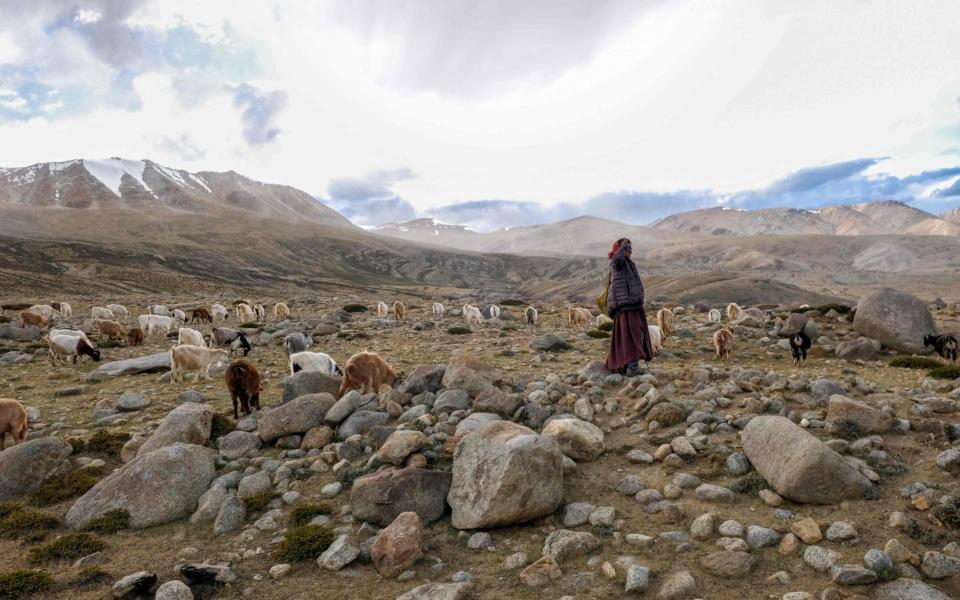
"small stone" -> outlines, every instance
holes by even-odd
[[[825,572],[831,569],[837,561],[841,558],[840,554],[834,551],[820,546],[813,545],[806,548],[803,555],[804,562],[816,571],[821,572]]]
[[[864,560],[864,565],[868,568],[880,574],[888,573],[893,570],[893,562],[887,554],[881,550],[877,549],[870,549],[865,553]]]
[[[796,552],[799,547],[799,541],[796,535],[792,533],[785,534],[778,545],[778,553],[782,556],[789,556]]]
[[[494,546],[492,538],[488,532],[477,532],[469,537],[467,544],[468,548],[476,550],[479,549],[481,550],[491,548]]]
[[[590,515],[595,510],[595,506],[589,503],[583,502],[572,502],[563,507],[562,522],[565,527],[575,527],[583,525],[589,522]]]
[[[590,524],[596,527],[613,527],[615,516],[615,509],[612,507],[598,507],[590,514],[589,521]]]
[[[748,528],[746,540],[751,549],[755,550],[779,543],[781,536],[778,532],[768,528],[757,526],[749,526]]]
[[[519,577],[522,583],[529,587],[536,588],[543,587],[558,579],[563,575],[557,562],[552,556],[546,555],[527,567],[520,573]]]
[[[639,477],[631,474],[618,481],[614,488],[617,493],[624,495],[634,495],[645,487]]]
[[[727,488],[712,484],[702,484],[696,488],[695,493],[699,498],[710,501],[723,502],[733,502],[735,499],[735,493],[731,490]]]
[[[686,598],[692,594],[696,586],[696,582],[693,576],[687,571],[680,571],[668,575],[664,580],[657,595],[657,600],[681,600]]]
[[[290,564],[283,563],[274,565],[269,569],[269,575],[274,579],[278,579],[283,577],[287,575],[290,571],[292,567]]]
[[[822,533],[818,524],[814,519],[808,517],[799,520],[791,525],[791,532],[806,544],[815,544],[823,538]]]
[[[718,531],[722,536],[729,537],[743,537],[744,533],[744,528],[742,524],[735,520],[727,520],[720,524]]]
[[[353,561],[360,555],[361,549],[351,536],[347,535],[341,535],[319,556],[316,562],[323,569],[338,571]]]
[[[710,538],[713,534],[717,517],[712,513],[706,513],[696,518],[691,525],[690,530],[690,534],[694,539],[703,540]]]
[[[838,585],[865,585],[874,583],[877,579],[877,574],[872,570],[863,567],[859,565],[834,565],[831,569],[831,580]]]
[[[921,565],[921,571],[928,577],[935,579],[940,579],[952,576],[960,573],[960,559],[955,558],[936,551],[929,551],[924,554]]]
[[[526,565],[528,561],[528,558],[526,554],[522,552],[519,552],[512,554],[505,559],[505,564],[506,568],[513,570],[520,568]]]
[[[193,600],[194,596],[190,588],[184,583],[178,580],[171,580],[160,585],[157,589],[154,596],[154,600]]]
[[[828,528],[825,535],[826,539],[830,541],[837,542],[853,540],[857,538],[858,534],[855,528],[848,523],[840,521],[834,521]]]
[[[767,489],[762,489],[758,494],[762,501],[769,506],[774,507],[778,507],[782,505],[784,501],[782,497],[771,490]]]
[[[649,586],[651,573],[649,567],[638,565],[632,565],[628,567],[626,574],[625,592],[643,592],[647,590]]]

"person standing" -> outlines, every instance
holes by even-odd
[[[636,374],[639,360],[650,361],[653,357],[647,321],[644,309],[644,289],[636,266],[632,260],[632,246],[629,239],[621,238],[614,243],[608,255],[610,262],[610,282],[606,306],[608,315],[613,321],[613,325],[609,352],[606,365],[608,369],[628,376]]]

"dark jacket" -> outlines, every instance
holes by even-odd
[[[608,314],[612,319],[619,312],[626,310],[637,310],[643,308],[644,300],[644,289],[635,264],[628,258],[623,255],[623,250],[619,250],[610,261],[610,269],[611,281],[607,301]]]

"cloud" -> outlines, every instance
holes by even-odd
[[[677,212],[692,210],[716,206],[720,203],[720,198],[714,193],[707,191],[682,191],[663,193],[635,191],[620,191],[596,195],[581,206],[582,214],[586,214],[631,223],[648,223]]]
[[[935,196],[943,198],[960,196],[960,179],[958,179],[946,188],[935,191]]]
[[[206,154],[205,150],[194,142],[185,132],[177,137],[165,136],[160,139],[157,145],[162,152],[178,156],[181,160],[188,161],[195,161],[204,158]]]
[[[426,214],[437,218],[445,222],[467,225],[479,231],[488,231],[506,227],[512,227],[545,223],[564,218],[567,213],[566,207],[548,207],[538,203],[504,200],[473,200],[444,206],[427,210]]]
[[[862,172],[877,163],[879,159],[869,158],[861,159],[835,163],[823,166],[804,168],[796,171],[788,176],[773,183],[765,190],[769,193],[778,193],[801,192],[811,190],[831,182],[848,179],[852,176]]]
[[[242,118],[244,139],[251,145],[260,145],[274,142],[281,131],[274,123],[277,115],[287,103],[287,93],[282,90],[276,90],[264,93],[249,84],[242,84],[235,89],[234,96],[234,106],[243,109]]]
[[[327,188],[329,199],[321,199],[358,225],[379,225],[389,222],[400,222],[410,220],[417,216],[417,212],[413,205],[396,194],[392,187],[398,182],[414,178],[415,174],[408,167],[390,170],[375,170],[360,178],[337,178],[330,181]]]

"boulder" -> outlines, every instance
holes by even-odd
[[[397,597],[396,600],[465,600],[469,591],[470,583],[466,582],[444,583],[427,583],[419,586]]]
[[[43,333],[38,327],[32,325],[22,328],[13,323],[0,324],[0,340],[21,341],[32,341],[40,339]]]
[[[483,362],[478,358],[465,352],[455,356],[444,372],[442,383],[446,389],[457,389],[466,391],[471,397],[475,397],[487,388],[496,385],[502,378],[498,371]]]
[[[490,422],[503,419],[498,414],[486,412],[473,412],[457,424],[456,430],[456,434],[466,434],[478,430]]]
[[[99,366],[92,374],[94,377],[102,376],[111,377],[165,371],[170,370],[170,351],[166,351],[150,355],[106,363]]]
[[[145,409],[146,407],[150,405],[150,400],[145,394],[138,392],[124,392],[117,401],[116,409],[120,411],[137,411]]]
[[[0,453],[0,500],[11,500],[32,493],[48,478],[59,470],[72,453],[73,449],[71,445],[56,437],[43,437],[30,440],[7,448]]]
[[[140,447],[137,452],[138,456],[143,455],[165,446],[180,442],[188,444],[204,445],[209,439],[212,427],[213,411],[208,405],[189,403],[180,405],[169,412],[156,430]]]
[[[339,394],[340,378],[313,371],[299,371],[287,379],[283,386],[282,403],[286,403],[305,395],[314,394],[329,394],[334,398]]]
[[[835,393],[829,398],[828,407],[827,422],[829,431],[833,432],[846,423],[854,425],[858,430],[857,434],[880,434],[888,432],[892,428],[894,421],[893,417],[881,410],[873,408],[863,403]]]
[[[129,511],[131,528],[140,528],[167,523],[187,517],[193,512],[201,495],[208,489],[215,476],[215,459],[212,450],[192,444],[177,443],[140,455],[106,477],[74,502],[64,518],[65,523],[72,528],[77,528],[111,510],[124,509]]]
[[[378,572],[384,577],[390,578],[395,577],[415,563],[422,555],[421,547],[423,533],[421,520],[415,512],[403,512],[390,525],[380,532],[370,550],[371,559]]]
[[[471,402],[470,397],[466,391],[459,389],[453,389],[442,392],[436,399],[433,408],[433,412],[437,414],[442,412],[451,413],[458,410],[468,410],[471,406]]]
[[[604,435],[601,429],[591,423],[577,419],[553,419],[542,429],[542,435],[552,438],[557,442],[562,452],[567,456],[576,461],[593,461],[599,458],[604,449]]]
[[[217,444],[221,458],[225,461],[231,461],[245,456],[252,451],[259,449],[261,442],[259,437],[254,433],[235,430],[217,439]]]
[[[383,412],[364,410],[358,410],[349,416],[337,429],[337,439],[341,441],[345,440],[356,434],[365,434],[370,431],[375,427],[386,424],[390,419],[390,414]]]
[[[862,498],[872,487],[870,481],[840,455],[818,439],[786,418],[779,416],[761,416],[751,419],[742,432],[743,451],[756,469],[777,493],[796,502],[820,504],[833,504],[845,499]]]
[[[478,395],[473,404],[474,411],[495,413],[505,418],[510,418],[522,404],[522,400],[518,394],[509,394],[498,388],[491,387],[486,389]]]
[[[854,329],[861,334],[879,341],[883,346],[908,353],[922,353],[926,351],[922,341],[923,337],[936,331],[935,323],[926,302],[909,294],[887,288],[867,293],[859,299],[853,324]]]
[[[328,393],[311,393],[262,411],[257,423],[257,434],[263,442],[269,443],[287,435],[304,433],[313,428],[324,424],[324,418],[327,412],[335,403],[334,397]],[[294,377],[309,372],[300,371]]]
[[[809,320],[803,313],[791,313],[785,321],[780,331],[780,336],[787,338],[803,330]]]
[[[428,442],[426,435],[420,431],[412,430],[398,430],[393,432],[381,446],[379,450],[382,458],[387,462],[397,465],[401,465],[409,455],[424,447]]]
[[[435,393],[443,387],[442,381],[446,370],[446,366],[441,364],[420,366],[408,375],[400,385],[399,389],[402,393],[409,394],[414,396],[426,392],[431,392]]]
[[[861,336],[853,340],[845,341],[838,344],[835,349],[835,355],[841,359],[853,362],[858,360],[867,361],[873,361],[877,359],[882,348],[881,343],[868,337]]]
[[[883,584],[877,586],[872,597],[875,600],[952,600],[950,596],[918,580],[909,578],[901,578],[892,582]]]
[[[557,443],[550,437],[539,435],[524,426],[507,421],[495,421],[465,437],[458,446],[454,456],[451,487],[447,499],[452,509],[451,525],[459,529],[473,529],[522,523],[554,512],[561,503],[563,495],[563,455]]]
[[[543,549],[543,555],[551,557],[560,563],[575,557],[586,554],[600,547],[601,543],[597,537],[587,532],[579,532],[562,529],[558,529],[550,533],[546,538]]]
[[[445,499],[450,488],[451,472],[435,471],[413,467],[401,469],[383,469],[355,480],[351,490],[350,501],[353,517],[358,520],[374,523],[386,527],[403,512],[415,512],[426,525],[439,520],[446,508]]]
[[[536,351],[553,352],[558,352],[568,350],[572,348],[570,344],[562,338],[552,334],[544,334],[533,339],[529,344],[530,348]]]
[[[719,551],[708,554],[701,559],[701,566],[708,572],[715,576],[729,578],[737,577],[738,578],[747,576],[753,568],[756,563],[757,559],[747,552],[739,551]]]

